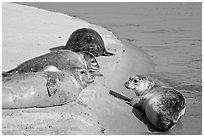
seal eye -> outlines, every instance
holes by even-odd
[[[78,70],[79,74],[86,75],[87,75],[87,72],[84,70]]]
[[[91,61],[92,64],[96,64],[96,62],[93,58]]]
[[[95,63],[95,61],[93,60],[91,60],[91,63]]]
[[[84,75],[87,73],[84,71],[79,72]]]
[[[135,78],[133,82],[136,83],[139,81],[136,79]]]
[[[91,44],[94,39],[95,38],[91,36],[87,36],[85,39],[85,41]]]

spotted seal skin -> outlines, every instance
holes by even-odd
[[[105,48],[104,42],[102,38],[97,31],[94,30],[90,28],[80,28],[73,32],[69,38],[64,49],[67,49],[75,52],[88,51],[92,53],[95,57],[102,56],[111,56],[115,54],[108,52]]]
[[[158,128],[163,131],[167,131],[168,129],[173,128],[180,118],[185,112],[185,100],[182,94],[172,88],[164,87],[160,86],[156,84],[147,77],[143,75],[136,75],[134,76],[129,78],[129,80],[124,84],[126,88],[133,90],[137,96],[130,99],[130,104],[133,106],[142,107],[142,108],[146,115],[148,119],[152,124]]]
[[[2,108],[5,109],[29,108],[34,107],[47,107],[61,105],[76,100],[81,91],[90,84],[94,82],[96,76],[91,74],[85,69],[71,69],[64,71],[59,70],[53,66],[49,66],[42,72],[34,72],[14,75],[2,78]]]
[[[9,71],[1,73],[4,75],[2,76],[4,76],[16,74],[20,74],[32,72],[36,72],[43,71],[43,69],[47,66],[52,65],[56,67],[60,70],[66,70],[72,68],[82,68],[89,69],[93,71],[97,70],[99,69],[99,65],[97,61],[94,56],[90,53],[85,51],[83,52],[76,53],[68,50],[60,50],[56,51],[53,51],[37,57],[33,58],[22,63],[15,68]]]

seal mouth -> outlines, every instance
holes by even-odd
[[[92,69],[89,69],[89,73],[94,76],[104,76],[100,71]]]
[[[91,66],[89,70],[92,72],[93,71],[95,71],[99,69],[99,66]]]
[[[94,82],[95,80],[95,76],[91,75],[92,76],[89,76],[83,79],[83,81],[86,86]]]

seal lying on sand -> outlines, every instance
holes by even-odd
[[[52,65],[56,67],[60,70],[66,70],[70,68],[83,68],[88,69],[95,70],[99,69],[99,65],[97,61],[94,56],[90,53],[85,51],[85,52],[76,53],[68,50],[60,50],[56,51],[50,52],[49,53],[36,57],[26,61],[19,65],[15,68],[9,71],[5,72],[3,72],[3,76],[11,75],[16,74],[20,74],[32,72],[36,72],[43,71],[44,68],[49,65]]]
[[[156,84],[145,76],[143,75],[136,75],[134,76],[129,78],[129,81],[125,83],[125,87],[134,91],[137,96],[133,98],[129,101],[132,106],[137,106],[142,107],[142,108],[145,112],[148,119],[152,124],[161,130],[165,131],[173,127],[184,113],[185,113],[185,100],[181,93],[171,88],[163,87],[160,86]]]
[[[41,107],[46,107],[60,105],[76,100],[80,92],[91,83],[95,81],[95,75],[90,74],[86,69],[72,69],[64,71],[59,70],[53,66],[48,66],[45,71],[32,73],[18,74],[2,78],[2,109],[14,108],[18,108]]]
[[[99,34],[99,33],[92,29],[88,28],[80,28],[72,33],[67,42],[65,47],[61,47],[59,48],[64,49],[70,50],[75,52],[88,51],[92,53],[95,57],[102,56],[110,56],[115,54],[106,51],[103,39],[102,38]],[[60,47],[55,47],[56,48],[52,48],[49,50],[56,50]]]

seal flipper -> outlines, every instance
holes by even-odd
[[[171,128],[173,128],[177,122],[177,120],[173,118],[167,117],[165,116],[167,115],[162,115],[158,114],[158,121],[157,126],[160,130],[165,131],[166,131]]]
[[[103,56],[112,56],[116,54],[112,53],[111,53],[105,50],[102,55]]]
[[[110,90],[109,92],[112,96],[122,100],[126,102],[130,102],[130,98],[129,98],[118,93],[113,91],[114,90]]]
[[[56,47],[51,48],[48,50],[53,51],[62,50],[66,50],[65,46],[58,46]]]
[[[132,98],[131,98],[129,103],[130,103],[131,106],[136,107],[142,107],[143,103],[145,99],[145,97],[141,96],[137,96]]]
[[[58,86],[59,88],[60,83],[59,79],[55,77],[54,78],[50,76],[49,75],[47,81],[46,86],[48,93],[49,97],[53,95],[57,92]]]

